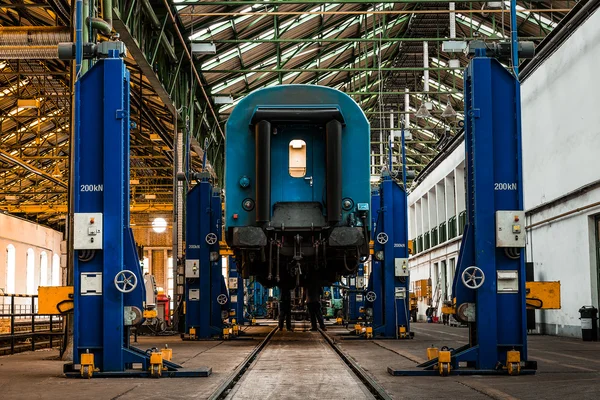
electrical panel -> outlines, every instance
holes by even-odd
[[[398,300],[402,300],[406,299],[406,288],[402,287],[396,287],[395,290],[395,299]]]
[[[525,237],[525,211],[496,211],[496,246],[503,248],[524,248],[526,240]]]
[[[405,277],[409,276],[408,259],[409,258],[395,258],[395,276],[398,277]]]
[[[519,275],[518,271],[514,270],[497,270],[497,293],[519,293]]]
[[[190,278],[199,278],[200,263],[199,259],[186,259],[185,266],[185,277],[189,279]]]
[[[238,296],[236,295],[232,295],[234,294],[230,295],[230,302],[233,303],[237,303]]]
[[[356,301],[358,302],[362,302],[363,300],[363,295],[361,294],[357,294],[356,297]]]
[[[103,213],[74,213],[74,250],[101,250],[103,245]]]
[[[364,276],[358,276],[356,279],[356,287],[357,289],[361,289],[364,288]]]
[[[238,278],[229,278],[228,282],[228,286],[229,290],[237,290],[238,288]]]
[[[80,273],[80,294],[85,296],[98,295],[102,295],[103,290],[102,279],[102,272],[94,272],[92,273]]]

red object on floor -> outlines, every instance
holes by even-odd
[[[167,325],[170,325],[171,321],[170,320],[170,299],[166,294],[159,292],[157,296],[157,304],[159,312],[158,315],[159,318],[166,322]]]

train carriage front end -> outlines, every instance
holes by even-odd
[[[244,277],[255,276],[265,286],[294,287],[308,280],[317,280],[323,284],[334,282],[341,275],[352,274],[369,255],[370,219],[369,124],[360,107],[344,93],[327,87],[308,85],[283,85],[254,91],[239,102],[232,112],[226,126],[225,209],[226,241],[232,249]]]

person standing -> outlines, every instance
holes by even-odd
[[[322,288],[318,282],[312,280],[308,282],[307,293],[307,307],[310,315],[311,325],[311,330],[316,332],[317,328],[317,321],[320,328],[325,331],[326,329],[324,322],[322,311],[321,302],[321,296]]]
[[[292,331],[291,320],[291,291],[288,289],[281,289],[281,292],[279,302],[279,318],[278,325],[280,330],[283,330],[284,319],[286,324],[286,329],[291,332]]]

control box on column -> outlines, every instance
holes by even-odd
[[[74,213],[74,250],[101,250],[103,247],[103,213]]]
[[[496,247],[504,247],[521,248],[525,247],[525,211],[508,211],[503,210],[499,211],[496,211]]]

